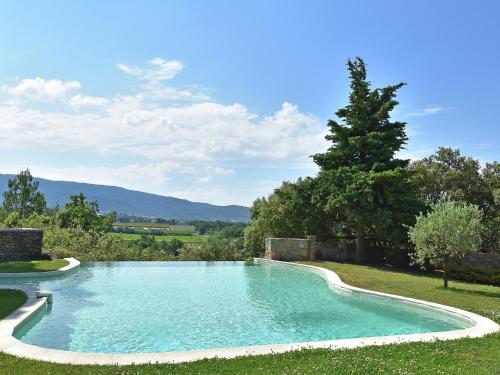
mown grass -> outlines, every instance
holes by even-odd
[[[21,291],[17,290],[9,289],[0,289],[0,319],[2,319],[8,315],[16,309],[21,306],[26,302],[27,297],[25,293]]]
[[[489,314],[500,313],[500,287],[486,285],[461,281],[449,280],[449,289],[443,288],[443,282],[439,275],[407,272],[395,269],[330,262],[299,262],[301,263],[324,267],[337,273],[343,281],[348,284],[366,289],[389,293],[419,299],[425,300],[461,308],[481,314],[485,311]]]
[[[77,366],[59,365],[23,359],[0,353],[0,373],[11,374],[155,374],[427,374],[500,374],[500,334],[496,333],[479,339],[466,339],[429,343],[416,343],[375,347],[336,351],[326,350],[306,350],[281,354],[239,358],[227,360],[213,359],[178,365],[162,365],[156,364],[119,367],[113,366]],[[393,271],[371,267],[327,262],[313,264],[334,270],[347,282],[355,286],[443,303],[480,313],[493,319],[500,323],[500,288],[452,281],[448,290],[442,288],[440,279],[430,276]]]
[[[68,260],[62,259],[57,260],[46,260],[24,261],[18,261],[0,262],[0,273],[10,273],[33,272],[43,272],[56,270],[65,266],[69,264]]]
[[[155,239],[158,241],[164,240],[169,242],[173,240],[173,239],[177,239],[187,244],[190,243],[199,243],[205,241],[206,237],[198,235],[154,235]],[[137,240],[141,238],[141,234],[135,233],[114,233],[119,236],[123,239],[127,241],[133,240]],[[146,234],[144,235],[151,236],[150,234]]]

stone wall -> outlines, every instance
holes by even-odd
[[[266,245],[265,258],[267,259],[288,261],[305,260],[313,260],[316,256],[316,241],[315,236],[311,236],[307,239],[289,238],[266,238]]]
[[[317,251],[316,255],[318,259],[324,260],[343,261],[354,261],[355,259],[356,244],[354,240],[350,241],[346,240],[329,240],[331,241],[317,242],[316,245]]]
[[[346,262],[355,261],[356,256],[356,241],[352,239],[337,239],[320,242],[315,241],[317,236],[311,235],[304,239],[294,238],[266,238],[266,248],[265,257],[268,259],[293,261],[296,260],[328,260]],[[385,261],[388,249],[387,245],[375,240],[367,239],[367,262],[380,263]],[[402,265],[408,265],[408,260],[404,259]]]
[[[4,229],[0,229],[0,261],[34,260],[42,258],[42,249],[43,231],[38,229],[24,228],[6,228]]]
[[[496,253],[473,253],[459,260],[452,261],[449,267],[449,273],[450,277],[466,280],[496,285],[500,285],[500,254]]]
[[[291,261],[300,260],[312,260],[316,259],[342,261],[351,261],[355,259],[355,241],[335,240],[320,242],[316,242],[316,236],[307,236],[307,239],[291,238],[266,238],[266,251],[265,255],[266,259]]]

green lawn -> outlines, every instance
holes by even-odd
[[[177,239],[187,244],[190,243],[198,243],[202,242],[206,240],[206,236],[194,235],[153,235],[157,241],[165,240],[166,241],[170,241],[174,239]],[[133,233],[115,233],[119,236],[128,241],[131,240],[136,240],[141,238],[141,234]]]
[[[481,314],[490,315],[500,314],[500,287],[450,280],[448,291],[442,286],[443,282],[439,275],[418,274],[384,268],[329,262],[299,262],[322,267],[335,271],[343,281],[351,285],[367,289],[435,302],[460,308]]]
[[[75,366],[59,365],[22,359],[0,353],[0,373],[17,374],[148,374],[427,374],[500,374],[500,334],[494,334],[478,339],[465,339],[432,343],[416,343],[336,351],[326,350],[304,350],[290,353],[252,357],[246,357],[227,360],[213,359],[178,365],[143,365],[119,367],[109,366]],[[333,263],[308,263],[335,270],[346,282],[359,287],[424,299],[435,302],[443,303],[481,313],[500,322],[500,288],[452,281],[448,290],[441,287],[441,280],[430,276],[393,271],[364,266]],[[0,296],[0,306],[5,303]]]
[[[8,315],[13,311],[24,304],[27,298],[26,294],[22,291],[9,289],[0,289],[0,319],[2,319]]]
[[[57,260],[48,260],[26,261],[20,261],[0,262],[0,273],[10,273],[33,272],[43,272],[56,270],[65,266],[69,264],[68,260],[62,259]]]

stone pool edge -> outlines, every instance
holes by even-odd
[[[38,278],[46,277],[57,276],[68,273],[74,270],[80,266],[80,261],[72,257],[68,258],[63,258],[69,262],[69,264],[56,270],[40,272],[34,272],[12,273],[0,273],[0,279],[27,278],[35,277]]]
[[[32,287],[20,285],[0,285],[0,289],[16,289],[21,290],[27,294],[28,298],[24,305],[0,321],[0,352],[31,359],[64,364],[87,365],[123,365],[153,363],[178,363],[187,362],[210,358],[232,358],[242,356],[280,353],[303,349],[323,348],[332,349],[351,349],[365,346],[393,344],[413,342],[426,342],[438,340],[449,340],[470,337],[479,337],[498,331],[500,327],[494,322],[482,316],[452,307],[395,295],[361,289],[345,284],[335,272],[319,267],[314,266],[255,258],[255,263],[273,263],[302,268],[310,269],[324,277],[331,286],[347,290],[386,297],[422,305],[456,314],[472,321],[475,325],[469,328],[454,331],[361,338],[343,339],[312,342],[247,346],[209,349],[178,352],[146,353],[116,354],[76,352],[45,348],[24,343],[17,339],[13,335],[16,329],[21,326],[47,304],[46,297],[37,298],[36,293],[37,289]]]

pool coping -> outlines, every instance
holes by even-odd
[[[17,339],[13,335],[15,331],[46,306],[47,298],[43,297],[37,298],[36,293],[37,289],[33,287],[20,285],[0,285],[0,289],[16,289],[21,290],[27,294],[28,298],[24,305],[0,321],[0,352],[31,359],[63,364],[94,365],[123,365],[153,363],[181,363],[210,358],[232,358],[242,356],[280,353],[303,349],[323,348],[332,349],[350,349],[364,346],[394,344],[414,342],[427,342],[439,340],[450,340],[468,337],[479,337],[499,331],[500,326],[485,317],[453,307],[400,296],[357,288],[344,283],[335,272],[319,267],[308,265],[255,258],[257,264],[268,263],[283,264],[289,266],[309,269],[323,276],[331,288],[338,288],[348,291],[381,296],[426,306],[458,315],[473,322],[474,326],[465,329],[442,332],[344,339],[297,343],[260,345],[173,352],[117,354],[80,352],[76,352],[45,348],[24,343]]]
[[[26,278],[37,277],[35,278],[46,277],[57,276],[68,273],[74,270],[80,266],[80,261],[72,257],[68,258],[63,258],[69,262],[69,264],[56,270],[49,271],[35,272],[26,272],[18,273],[14,272],[10,273],[0,273],[0,279]]]

